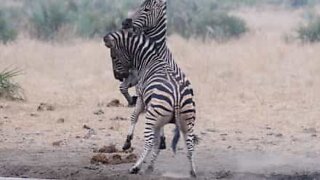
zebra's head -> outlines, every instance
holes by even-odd
[[[131,38],[132,34],[129,29],[124,29],[126,30],[121,30],[114,32],[108,33],[108,34],[104,36],[104,42],[106,46],[106,47],[110,48],[110,53],[112,61],[113,70],[115,79],[117,79],[121,81],[123,81],[123,79],[128,77],[130,73],[130,69],[132,69],[132,62],[126,48],[126,42],[122,41],[129,38]]]
[[[113,48],[110,48],[110,55],[111,55],[113,71],[115,79],[119,80],[119,81],[123,82],[124,78],[127,78],[129,75],[129,73],[127,69],[123,66],[122,67],[121,58],[122,58],[120,53],[118,53],[117,49]]]
[[[133,27],[136,32],[143,32],[147,30],[151,29],[157,26],[160,22],[161,21],[166,21],[166,18],[163,17],[166,15],[166,0],[145,0],[141,6],[138,9],[132,16],[132,17],[127,19],[124,21],[131,20],[133,23]]]
[[[156,59],[158,58],[158,53],[155,47],[155,43],[146,36],[144,34],[140,34],[133,32],[132,28],[130,29],[121,29],[115,32],[111,32],[104,36],[104,42],[106,47],[110,48],[112,59],[112,61],[115,78],[121,80],[128,77],[132,69],[139,70],[137,71],[145,70],[148,65]]]

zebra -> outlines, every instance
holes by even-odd
[[[138,70],[139,81],[136,87],[138,98],[134,113],[145,110],[146,112],[145,118],[146,118],[144,134],[144,149],[136,163],[130,168],[129,172],[135,174],[139,172],[143,162],[153,148],[152,156],[149,164],[147,168],[147,172],[152,172],[154,168],[154,164],[160,151],[159,147],[160,143],[160,132],[164,125],[170,123],[174,123],[178,129],[175,134],[175,138],[181,130],[188,150],[187,156],[190,164],[190,175],[196,178],[196,173],[193,154],[194,152],[194,129],[196,112],[193,94],[191,87],[185,82],[178,80],[176,72],[162,59],[157,50],[155,43],[143,34],[136,34],[126,28],[107,34],[104,38],[105,45],[109,48],[116,54],[117,58],[112,59],[114,64],[114,71],[125,78],[132,67]],[[172,147],[176,147],[177,141],[172,141]],[[173,149],[174,153],[177,150]]]
[[[124,29],[129,28],[133,28],[135,32],[144,34],[156,43],[155,44],[157,50],[161,58],[165,60],[169,65],[176,73],[176,77],[179,81],[186,82],[187,86],[191,86],[190,82],[182,71],[175,62],[171,52],[167,46],[166,42],[167,32],[167,13],[166,15],[167,4],[166,0],[145,0],[139,8],[133,15],[131,18],[128,18],[123,21],[122,26]],[[131,141],[133,137],[134,129],[136,123],[135,118],[131,118],[131,124],[123,149],[127,149],[131,147]],[[165,149],[165,139],[163,129],[161,132],[161,149]],[[131,83],[127,81],[127,83],[123,83],[123,85]],[[178,135],[175,140],[178,141],[179,137]],[[132,74],[130,74],[128,78],[129,79]],[[175,131],[179,131],[176,128]]]

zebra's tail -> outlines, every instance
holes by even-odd
[[[174,130],[174,138],[173,136],[171,147],[174,153],[175,155],[176,153],[177,144],[180,138],[180,131],[178,126],[176,125],[175,129]]]
[[[181,129],[180,120],[180,110],[179,106],[176,105],[174,109],[175,116],[175,120],[176,126],[174,132],[174,137],[173,137],[171,146],[174,154],[176,153],[177,144],[180,138],[180,127]]]

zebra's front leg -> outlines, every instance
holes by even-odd
[[[130,82],[126,82],[129,80],[127,78],[125,81],[121,83],[119,88],[121,93],[122,93],[126,100],[127,100],[128,104],[128,106],[133,106],[135,105],[137,100],[137,96],[131,96],[128,91],[128,90],[131,86],[130,87]]]
[[[131,124],[128,133],[127,138],[124,144],[122,149],[125,150],[129,149],[131,146],[131,140],[133,139],[134,129],[135,131],[135,126],[138,120],[139,116],[143,111],[144,109],[144,105],[141,98],[140,97],[137,99],[137,103],[135,107],[134,111],[131,116]]]

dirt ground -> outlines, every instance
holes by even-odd
[[[191,80],[196,93],[197,113],[196,132],[202,140],[196,149],[196,162],[199,179],[320,179],[320,62],[320,44],[310,45],[284,41],[286,34],[292,32],[301,21],[304,10],[291,11],[274,8],[262,8],[260,9],[244,9],[234,13],[246,19],[250,27],[250,32],[242,38],[224,43],[205,43],[195,40],[184,40],[176,36],[169,37],[169,44],[179,65],[183,68]],[[126,107],[108,107],[108,103],[115,98],[126,104],[118,89],[119,83],[113,79],[109,53],[101,41],[92,41],[76,40],[64,43],[44,43],[20,36],[19,41],[5,46],[0,44],[0,67],[14,66],[22,68],[24,73],[15,79],[23,88],[27,100],[23,102],[14,102],[0,99],[0,177],[11,177],[61,179],[185,179],[189,178],[186,153],[183,143],[179,142],[178,152],[174,156],[170,149],[162,151],[156,164],[155,172],[151,174],[128,175],[128,170],[133,163],[114,165],[91,164],[91,157],[96,154],[94,150],[105,145],[114,144],[120,149],[124,141],[129,124],[128,118],[133,109]],[[134,153],[139,154],[143,143],[143,116],[137,126],[133,143]],[[168,146],[172,137],[172,126],[165,127]]]

